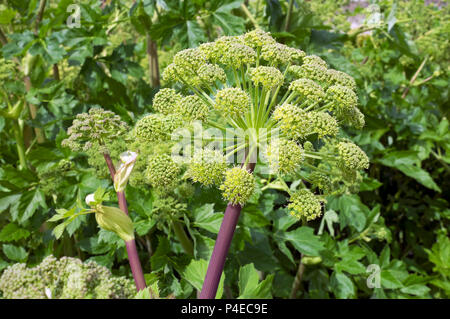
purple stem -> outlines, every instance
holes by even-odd
[[[146,284],[145,279],[139,258],[136,246],[134,239],[126,242],[126,246],[130,267],[132,272],[136,287],[138,291],[146,288]],[[119,204],[120,209],[128,216],[128,209],[125,194],[124,192],[117,192],[117,196]],[[109,154],[103,153],[104,157],[111,175],[112,180],[114,181],[115,169],[111,158]]]
[[[242,207],[238,204],[236,205],[228,204],[224,214],[224,216],[209,263],[206,275],[199,298],[200,299],[215,299],[220,280],[224,267],[229,248],[236,228]],[[253,171],[255,164],[251,162],[246,168],[251,172]]]

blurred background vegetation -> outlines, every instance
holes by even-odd
[[[307,298],[449,298],[450,294],[449,186],[450,182],[449,83],[449,7],[447,1],[391,0],[372,1],[230,0],[174,0],[0,1],[0,271],[19,261],[34,267],[50,254],[92,260],[109,268],[114,274],[130,276],[123,242],[113,233],[97,229],[91,217],[80,218],[71,223],[59,241],[50,233],[54,225],[46,222],[58,208],[69,208],[100,186],[112,189],[105,169],[95,169],[95,157],[73,153],[60,145],[75,115],[96,106],[113,111],[131,125],[144,114],[152,112],[152,97],[163,85],[160,75],[177,50],[193,47],[222,35],[238,35],[258,27],[270,32],[278,41],[320,56],[334,68],[351,74],[357,82],[361,111],[366,115],[366,126],[360,133],[347,130],[346,134],[367,152],[372,164],[359,185],[359,193],[330,197],[322,219],[302,226],[285,212],[286,197],[273,189],[261,192],[244,208],[225,269],[224,297]],[[140,257],[149,284],[157,281],[161,297],[194,298],[203,278],[195,274],[203,272],[213,247],[225,204],[218,191],[197,188],[192,196],[184,197],[181,205],[155,199],[152,189],[128,187],[127,194],[132,218],[135,223]],[[194,256],[185,255],[165,217],[176,211],[194,244]],[[380,286],[368,288],[368,276],[380,273]],[[248,276],[256,278],[251,287],[244,286]],[[366,268],[373,263],[380,268]]]

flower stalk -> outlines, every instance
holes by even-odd
[[[142,268],[137,251],[135,240],[126,241],[126,248],[128,256],[130,267],[132,272],[136,287],[138,291],[145,289],[146,287],[145,279]],[[125,195],[124,191],[118,191],[117,194],[118,201],[120,209],[127,215],[129,214]],[[111,158],[108,153],[103,153],[107,165],[110,172],[111,178],[114,182],[114,177],[116,172]]]

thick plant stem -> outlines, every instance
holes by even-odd
[[[199,298],[200,299],[214,299],[216,295],[218,287],[225,263],[228,252],[238,221],[242,207],[241,205],[228,204],[224,216],[209,263],[206,275]],[[251,173],[254,169],[255,163],[249,163],[247,168]]]
[[[189,238],[184,230],[182,224],[178,221],[174,220],[173,219],[172,224],[175,234],[180,242],[183,248],[188,255],[193,256],[193,246],[192,242]]]
[[[290,295],[290,299],[295,299],[298,291],[301,286],[301,283],[305,267],[303,263],[302,264],[302,260],[303,254],[301,257],[299,266],[293,283]]]
[[[145,278],[143,272],[141,264],[138,255],[135,241],[134,239],[126,242],[126,247],[130,266],[133,276],[137,290],[139,291],[146,288]],[[117,192],[117,196],[119,204],[120,209],[128,216],[128,209],[126,199],[124,192]],[[104,157],[111,175],[111,179],[114,180],[115,170],[112,160],[109,154],[103,153]]]
[[[160,85],[160,76],[158,60],[157,46],[156,41],[155,43],[147,32],[146,38],[147,40],[147,52],[149,64],[149,69],[151,85],[153,87],[159,87]]]
[[[23,140],[23,135],[21,131],[21,127],[20,127],[19,123],[15,122],[13,125],[14,135],[15,137],[17,150],[19,159],[20,167],[21,170],[26,169],[27,167],[26,159],[25,148]]]

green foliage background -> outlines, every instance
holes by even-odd
[[[67,23],[74,11],[66,10],[73,1],[28,1],[10,0],[0,4],[1,50],[0,159],[0,271],[17,261],[36,266],[46,255],[72,256],[97,262],[110,268],[114,274],[130,276],[124,242],[113,233],[98,229],[92,216],[83,216],[72,222],[59,241],[51,233],[54,224],[46,222],[58,208],[69,208],[99,187],[114,191],[104,168],[61,146],[67,128],[76,114],[97,106],[113,111],[131,126],[143,114],[152,112],[151,98],[159,89],[149,62],[156,57],[149,52],[149,43],[156,45],[158,66],[162,71],[176,51],[225,35],[237,35],[258,26],[270,32],[280,41],[324,58],[332,67],[348,73],[357,81],[361,110],[366,116],[366,127],[359,133],[348,130],[348,135],[367,152],[371,161],[357,195],[348,194],[329,198],[322,220],[303,225],[286,213],[286,197],[275,190],[260,192],[244,207],[232,244],[218,296],[249,298],[448,298],[450,294],[450,257],[449,220],[450,146],[448,93],[449,73],[449,5],[442,2],[427,4],[422,1],[367,1],[376,7],[348,9],[349,1],[216,0],[212,1],[136,0],[79,1],[80,27],[70,28]],[[157,283],[160,297],[194,298],[201,285],[226,204],[217,191],[197,188],[193,196],[185,197],[178,217],[194,243],[194,258],[185,255],[172,230],[161,221],[162,203],[156,203],[152,189],[128,187],[126,193],[136,230],[140,258],[149,284]],[[367,22],[360,27],[352,29],[348,19],[359,17]],[[367,280],[379,274],[379,287],[369,289]],[[20,141],[24,142],[22,162],[19,157]],[[98,179],[92,164],[105,177]],[[41,17],[39,7],[42,2],[46,4]],[[38,140],[39,131],[45,135],[45,140]],[[37,107],[33,115],[28,105]]]

